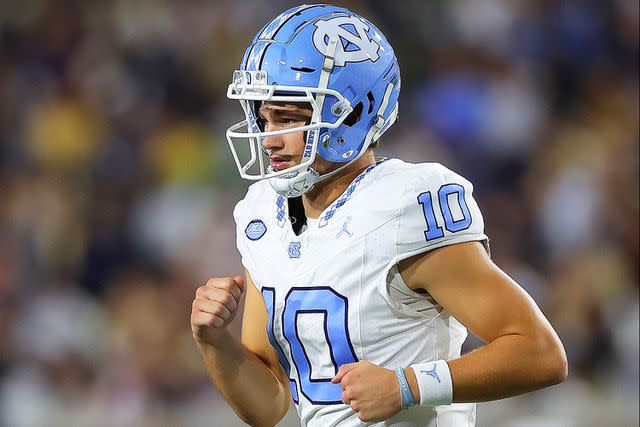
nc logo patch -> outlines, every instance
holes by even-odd
[[[317,27],[313,35],[313,42],[316,48],[321,54],[325,54],[330,40],[337,40],[336,52],[334,57],[336,66],[344,66],[348,62],[360,62],[368,60],[375,62],[379,57],[378,51],[381,45],[369,38],[367,33],[369,26],[361,20],[352,16],[343,16],[325,20],[320,20],[313,24]]]
[[[288,255],[290,259],[297,258],[301,257],[300,256],[300,249],[301,245],[300,242],[290,242],[288,249]]]
[[[266,233],[267,229],[263,221],[259,219],[254,219],[246,226],[245,233],[248,238],[253,241],[259,240]]]

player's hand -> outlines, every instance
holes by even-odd
[[[196,341],[212,345],[216,343],[217,338],[223,333],[234,318],[237,311],[242,293],[244,289],[244,280],[239,276],[232,278],[215,278],[209,279],[205,285],[199,287],[196,291],[196,295],[192,305],[191,320],[191,324],[193,335]]]
[[[356,412],[360,420],[366,422],[374,422],[386,420],[401,411],[400,387],[396,374],[392,371],[378,366],[366,361],[361,361],[356,363],[341,365],[331,383],[340,383],[342,390],[342,401]]]

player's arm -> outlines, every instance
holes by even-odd
[[[276,352],[269,342],[266,330],[268,322],[268,314],[261,296],[253,284],[250,275],[246,272],[247,292],[244,309],[242,340],[229,331],[227,327],[236,311],[244,283],[240,277],[224,279],[212,279],[205,285],[199,288],[194,301],[191,319],[194,336],[211,380],[241,419],[253,426],[274,426],[286,413],[291,401],[289,381],[279,365]]]
[[[462,357],[448,362],[452,378],[454,402],[469,402],[493,400],[512,396],[560,383],[567,378],[567,362],[564,349],[556,333],[530,296],[513,280],[493,263],[480,243],[470,242],[447,246],[418,255],[400,262],[401,276],[409,287],[417,292],[426,291],[457,319],[476,335],[485,341],[486,345]],[[420,401],[418,386],[412,369],[405,369],[414,396]]]

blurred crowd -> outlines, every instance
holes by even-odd
[[[166,0],[104,1],[4,0],[0,2],[0,426],[222,426],[241,425],[208,380],[190,334],[189,315],[195,288],[209,277],[239,274],[241,267],[234,243],[233,206],[246,189],[231,160],[223,130],[241,116],[241,108],[225,98],[226,88],[247,44],[264,23],[293,3],[279,0],[192,1]],[[439,161],[470,179],[484,215],[494,260],[526,288],[555,326],[569,354],[570,380],[550,390],[480,406],[478,426],[632,426],[638,423],[639,244],[638,2],[634,0],[583,0],[339,1],[374,21],[387,36],[399,57],[403,81],[399,122],[384,136],[379,153],[415,162]],[[470,336],[467,351],[481,344]],[[291,415],[281,425],[297,425]]]

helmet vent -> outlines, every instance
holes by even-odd
[[[359,102],[354,108],[352,112],[344,119],[343,124],[350,127],[357,123],[361,116],[363,108],[363,106],[362,102]]]
[[[299,67],[291,67],[291,70],[296,71],[308,73],[311,73],[316,71],[316,69],[305,67],[297,68]]]
[[[369,91],[367,95],[368,101],[369,101],[368,114],[369,115],[372,113],[373,109],[374,97],[371,91]]]

